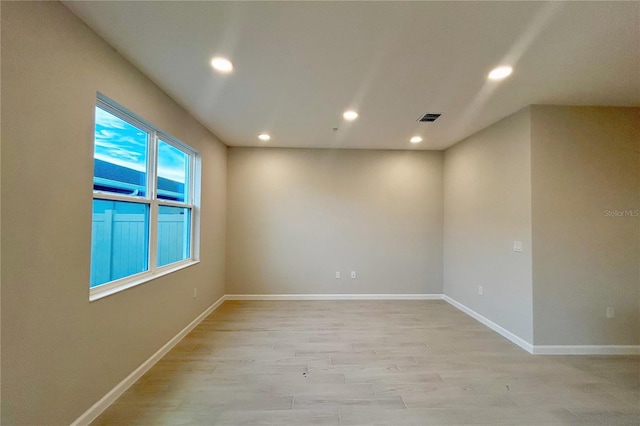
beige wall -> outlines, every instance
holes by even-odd
[[[229,148],[228,195],[227,293],[252,294],[313,293],[442,293],[442,152]],[[349,279],[349,272],[356,270],[358,279]],[[342,279],[335,279],[336,270],[342,273]]]
[[[625,345],[640,344],[640,216],[607,216],[607,211],[640,211],[640,108],[631,108],[532,106],[533,221],[534,335],[536,345]],[[615,307],[615,319],[606,319],[606,306]]]
[[[445,151],[444,174],[444,293],[523,339],[532,342],[531,188],[530,133],[530,116],[527,108],[475,134]],[[512,250],[515,240],[523,242],[523,253],[517,253]],[[478,286],[483,286],[483,296],[478,294]]]
[[[640,345],[640,218],[636,213],[640,208],[640,108],[531,106],[487,128],[446,150],[444,168],[444,293],[530,343],[538,345]],[[523,253],[512,252],[513,239],[523,241]],[[615,318],[606,319],[607,306],[615,308]],[[479,285],[484,286],[484,295],[478,295]]]
[[[224,293],[225,251],[226,147],[59,3],[3,2],[1,27],[2,87],[2,264],[2,424],[69,424],[97,401]],[[90,304],[88,286],[91,242],[93,118],[97,90],[199,150],[203,157],[202,196],[201,263]],[[194,285],[198,286],[198,298],[192,298]]]

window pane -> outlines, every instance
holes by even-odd
[[[90,288],[98,285],[142,272],[148,269],[149,221],[149,205],[144,203],[136,203],[93,199],[93,215]]]
[[[95,113],[94,158],[94,191],[98,191],[146,197],[148,137],[148,133],[96,106]]]
[[[191,257],[190,253],[191,219],[191,209],[178,207],[166,206],[159,206],[158,227],[158,243],[157,258],[158,266],[162,266]]]
[[[159,140],[158,149],[158,165],[157,167],[158,179],[157,183],[158,187],[158,198],[161,199],[184,202],[188,202],[187,191],[188,186],[189,168],[190,163],[188,154],[165,142]]]

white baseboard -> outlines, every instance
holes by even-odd
[[[636,355],[640,354],[640,345],[533,345],[525,340],[507,330],[478,313],[469,308],[446,295],[443,295],[443,299],[450,304],[488,327],[532,354],[537,355]]]
[[[444,294],[443,299],[451,305],[475,319],[522,348],[530,353],[534,353],[533,350],[534,346],[530,343],[507,330],[485,317]]]
[[[227,298],[223,296],[214,303],[170,340],[155,353],[112,389],[70,425],[75,426],[88,425],[94,420],[114,402],[131,386],[141,377],[203,320],[224,302]]]
[[[443,300],[443,294],[227,294],[225,300]]]
[[[538,355],[640,355],[640,345],[534,345],[532,353]]]

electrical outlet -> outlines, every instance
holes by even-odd
[[[336,271],[335,276],[336,279],[340,279],[341,277],[341,273],[338,271]]]
[[[606,312],[606,318],[614,318],[615,316],[615,311],[614,307],[607,307]]]
[[[483,295],[483,286],[479,286],[478,289],[478,293],[479,295]]]
[[[351,277],[352,279],[356,279],[357,276],[356,271],[351,271]]]
[[[197,296],[197,288],[194,288],[193,291],[193,298],[195,299]]]

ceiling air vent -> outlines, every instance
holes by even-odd
[[[420,122],[433,122],[441,116],[441,114],[437,113],[426,113],[417,120]]]

